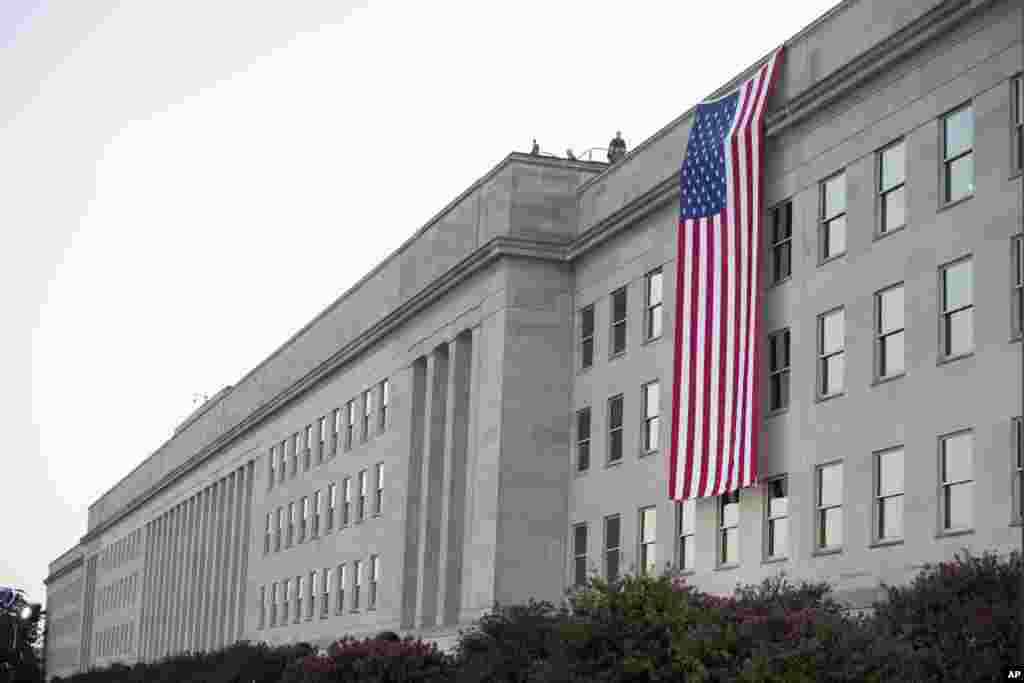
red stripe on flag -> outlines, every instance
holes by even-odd
[[[684,490],[684,499],[692,496],[692,474],[694,455],[694,441],[693,434],[695,407],[696,370],[697,350],[696,352],[698,309],[698,291],[697,282],[699,278],[699,240],[700,236],[696,221],[691,220],[686,224],[692,238],[691,257],[691,280],[688,284],[691,301],[690,309],[691,313],[689,336],[690,361],[689,385],[686,428],[686,450]]]
[[[680,396],[682,357],[680,346],[683,331],[684,295],[685,253],[687,242],[687,237],[684,220],[680,220],[678,226],[676,277],[674,352],[672,392],[672,412],[673,418],[671,432],[671,445],[669,467],[669,499],[674,499],[678,498],[679,434],[680,410]]]

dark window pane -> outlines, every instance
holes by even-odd
[[[618,324],[613,327],[612,354],[622,352],[626,347],[626,328],[625,324]]]
[[[884,191],[889,189],[904,182],[905,170],[905,147],[902,142],[883,151],[881,157],[881,174],[880,172],[881,185],[880,189]]]
[[[973,154],[969,154],[948,164],[946,183],[946,200],[952,202],[971,195],[974,191],[974,175]]]
[[[593,335],[594,327],[594,311],[593,307],[587,307],[581,311],[581,337],[588,337]]]
[[[583,442],[578,445],[578,458],[577,467],[579,471],[583,471],[589,469],[590,451],[590,442]]]
[[[581,586],[586,583],[586,557],[578,557],[574,559],[574,585]]]
[[[694,565],[694,552],[695,538],[691,535],[682,539],[680,543],[680,566],[684,569],[692,569]]]
[[[605,544],[606,548],[614,548],[619,546],[620,542],[620,519],[617,515],[612,517],[606,518],[605,531]]]
[[[886,377],[902,373],[905,369],[904,354],[904,333],[900,332],[886,336],[881,339],[880,351],[880,377]]]
[[[791,242],[786,242],[773,248],[773,256],[774,278],[776,282],[791,276]]]
[[[882,232],[894,230],[904,226],[906,223],[906,206],[905,187],[900,188],[889,192],[882,197]]]
[[[583,342],[581,352],[582,357],[581,360],[582,367],[586,368],[593,365],[593,339],[588,339]]]
[[[623,434],[621,430],[616,430],[610,434],[609,455],[609,461],[616,461],[620,460],[622,456]]]
[[[947,316],[946,341],[946,355],[954,355],[970,352],[973,345],[973,308],[967,308]]]
[[[617,321],[625,319],[627,310],[626,299],[626,289],[620,289],[613,293],[612,297],[613,321]]]
[[[944,121],[945,158],[949,159],[973,148],[974,129],[973,111],[971,107],[966,107],[947,116]]]
[[[617,579],[619,574],[619,553],[616,549],[616,551],[606,553],[606,577],[609,581]]]
[[[610,428],[622,427],[623,415],[623,398],[619,396],[611,399],[610,402],[609,418]]]
[[[577,416],[577,440],[590,439],[591,423],[590,408],[579,410]]]
[[[774,223],[773,242],[779,242],[792,236],[792,202],[787,202],[774,210]]]
[[[583,524],[575,526],[574,541],[574,553],[578,555],[586,553],[587,535],[587,527]]]

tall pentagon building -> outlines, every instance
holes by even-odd
[[[586,576],[676,565],[704,590],[724,593],[784,570],[794,578],[828,579],[853,606],[878,598],[878,582],[905,583],[924,563],[947,559],[960,549],[1009,551],[1020,544],[1021,494],[1022,144],[1024,5],[1015,0],[847,0],[790,38],[765,123],[761,484],[732,495],[679,504],[668,499],[666,477],[671,414],[679,175],[693,111],[673,121],[614,165],[512,153],[416,232],[404,245],[238,382],[209,400],[160,447],[90,507],[86,535],[49,567],[48,674],[57,676],[119,660],[130,662],[249,640],[316,643],[388,629],[446,642],[493,605],[536,598],[555,601]],[[711,96],[723,95],[756,70],[754,64]]]

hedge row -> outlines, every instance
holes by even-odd
[[[243,643],[215,653],[174,657],[156,663],[96,670],[67,679],[74,683],[148,682],[281,683],[350,681],[356,683],[492,681],[498,683],[540,681],[613,683],[667,681],[774,683],[892,681],[985,681],[998,679],[1015,660],[1018,631],[1018,603],[1022,564],[1018,552],[1005,560],[993,554],[958,557],[951,562],[926,567],[908,587],[886,587],[889,599],[876,605],[871,616],[850,616],[832,597],[828,583],[792,583],[783,576],[737,590],[732,597],[713,596],[694,589],[681,575],[629,576],[610,584],[598,579],[570,594],[562,607],[538,602],[496,609],[460,635],[456,651],[449,655],[422,641],[392,637],[363,640],[343,638],[321,653],[305,645],[273,648]]]

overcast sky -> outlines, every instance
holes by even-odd
[[[0,369],[2,442],[0,582],[25,588],[32,599],[41,600],[48,563],[76,543],[85,530],[87,507],[168,438],[201,393],[211,395],[243,376],[511,151],[528,151],[535,136],[546,153],[605,146],[618,128],[632,148],[826,11],[834,0],[675,2],[393,2],[206,0],[0,0],[0,230],[2,234]]]

